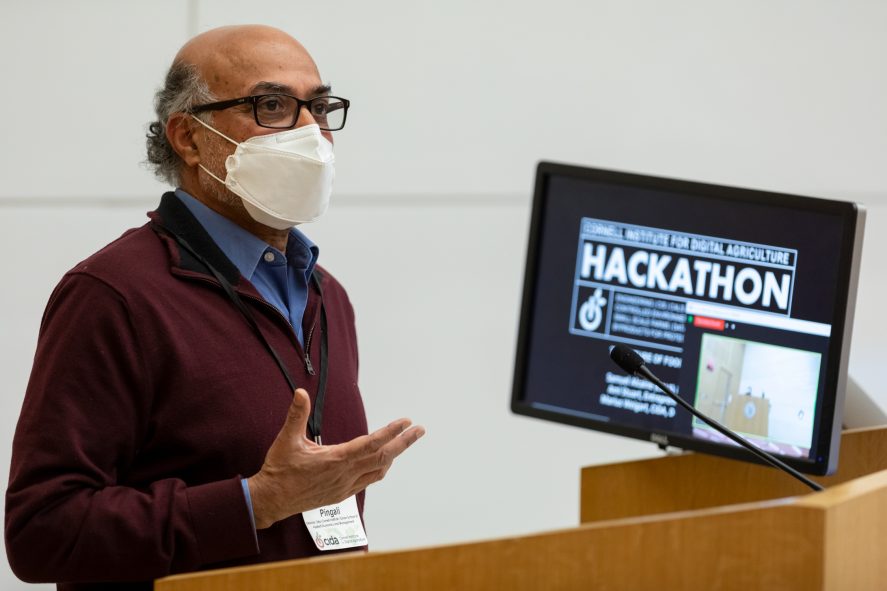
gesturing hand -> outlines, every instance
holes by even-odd
[[[310,410],[310,400],[305,390],[297,389],[284,424],[268,451],[262,469],[247,480],[257,529],[267,528],[275,522],[310,509],[342,501],[384,477],[395,458],[426,433],[422,426],[411,426],[410,419],[399,419],[372,433],[339,445],[321,446],[306,438],[305,434]]]

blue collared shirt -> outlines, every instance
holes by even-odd
[[[303,343],[302,321],[307,303],[309,284],[319,253],[318,247],[300,231],[294,228],[290,232],[285,254],[274,248],[232,221],[211,209],[180,188],[174,192],[195,217],[226,256],[238,269],[243,277],[250,281],[265,300],[276,308],[291,324],[300,343]]]

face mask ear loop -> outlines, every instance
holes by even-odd
[[[215,129],[198,118],[195,115],[191,114],[191,117],[206,128],[227,140],[237,146],[239,146],[239,143],[233,140],[224,134],[219,131]],[[226,185],[225,181],[221,179],[200,163],[197,165],[205,172],[213,178],[223,185]]]
[[[198,166],[205,172],[213,178],[223,185],[226,185],[225,181],[224,181],[214,174],[208,169],[200,163],[198,163]]]
[[[236,146],[240,143],[235,141],[198,118],[192,114],[190,116],[201,125],[222,137]]]

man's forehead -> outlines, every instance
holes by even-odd
[[[214,94],[221,98],[251,94],[253,89],[263,84],[272,84],[289,89],[290,93],[298,95],[314,93],[321,84],[320,78],[313,60],[303,46],[287,34],[269,27],[255,26],[216,28],[195,38],[183,47],[176,58],[196,65]]]
[[[274,59],[238,59],[234,60],[216,59],[208,63],[204,67],[198,66],[213,93],[220,97],[233,93],[238,96],[260,92],[281,92],[298,95],[315,92],[316,88],[321,86],[321,80],[312,62],[281,59],[285,56],[275,56]]]

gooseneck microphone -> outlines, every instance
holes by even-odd
[[[731,430],[700,412],[676,394],[647,368],[643,359],[635,350],[623,345],[610,346],[610,356],[613,361],[628,374],[644,378],[655,385],[689,412],[710,425],[715,429],[748,450],[758,458],[774,467],[778,468],[797,479],[816,491],[824,490],[821,485],[809,479],[799,472],[765,451],[759,449]]]

